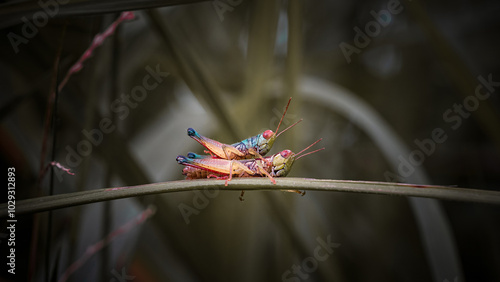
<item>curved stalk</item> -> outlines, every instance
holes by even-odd
[[[428,185],[417,185],[397,183],[358,181],[300,178],[287,178],[277,179],[276,185],[272,185],[267,178],[241,178],[232,180],[226,188],[223,180],[204,179],[200,180],[183,180],[124,187],[98,189],[94,190],[62,194],[18,201],[15,207],[16,215],[33,213],[80,205],[124,198],[156,194],[207,189],[216,189],[232,191],[250,190],[302,190],[317,191],[358,192],[362,193],[421,197],[448,200],[496,204],[500,204],[500,192],[475,189]],[[9,213],[7,203],[2,203],[0,207],[0,217],[7,217]]]

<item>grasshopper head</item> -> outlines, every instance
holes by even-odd
[[[300,120],[291,125],[282,131],[278,133],[279,128],[279,124],[275,133],[271,130],[267,130],[260,134],[257,143],[258,143],[259,153],[263,155],[269,152],[273,145],[276,138],[284,132],[291,128],[303,120],[301,118]],[[280,123],[281,125],[281,120]]]
[[[326,149],[324,148],[318,149],[311,152],[303,153],[312,146],[321,141],[323,139],[319,139],[298,153],[296,154],[289,150],[282,150],[279,154],[273,155],[272,162],[272,176],[280,177],[285,176],[289,173],[295,160],[297,160],[305,156]]]
[[[273,176],[282,177],[287,175],[291,169],[292,166],[295,160],[295,155],[292,151],[288,150],[284,150],[280,152],[281,153],[275,155],[272,162],[273,162],[272,168]]]
[[[259,151],[260,154],[264,155],[268,153],[272,147],[277,136],[276,135],[272,130],[267,130],[260,134],[257,143]]]

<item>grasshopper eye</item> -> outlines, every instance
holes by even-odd
[[[271,138],[274,134],[275,133],[271,130],[267,130],[263,133],[263,137],[267,140]]]
[[[284,150],[280,152],[280,154],[283,158],[287,158],[293,153],[289,150]]]

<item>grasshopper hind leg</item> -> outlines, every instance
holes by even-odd
[[[306,193],[305,189],[304,191],[296,190],[281,190],[284,192],[289,192],[296,193],[302,196],[304,196]]]

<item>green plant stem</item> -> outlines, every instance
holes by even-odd
[[[232,191],[250,190],[300,190],[321,191],[354,192],[373,194],[393,195],[423,197],[445,200],[450,200],[496,204],[500,204],[500,192],[465,188],[460,188],[441,186],[428,186],[380,182],[357,181],[299,178],[287,178],[277,179],[276,185],[272,185],[267,178],[241,178],[232,180],[228,186],[224,186],[224,181],[208,179],[175,181],[134,186],[100,189],[41,197],[16,202],[15,211],[16,215],[26,214],[98,202],[146,195],[206,189],[216,189]],[[7,203],[2,203],[0,207],[0,217],[4,218],[8,216]]]

